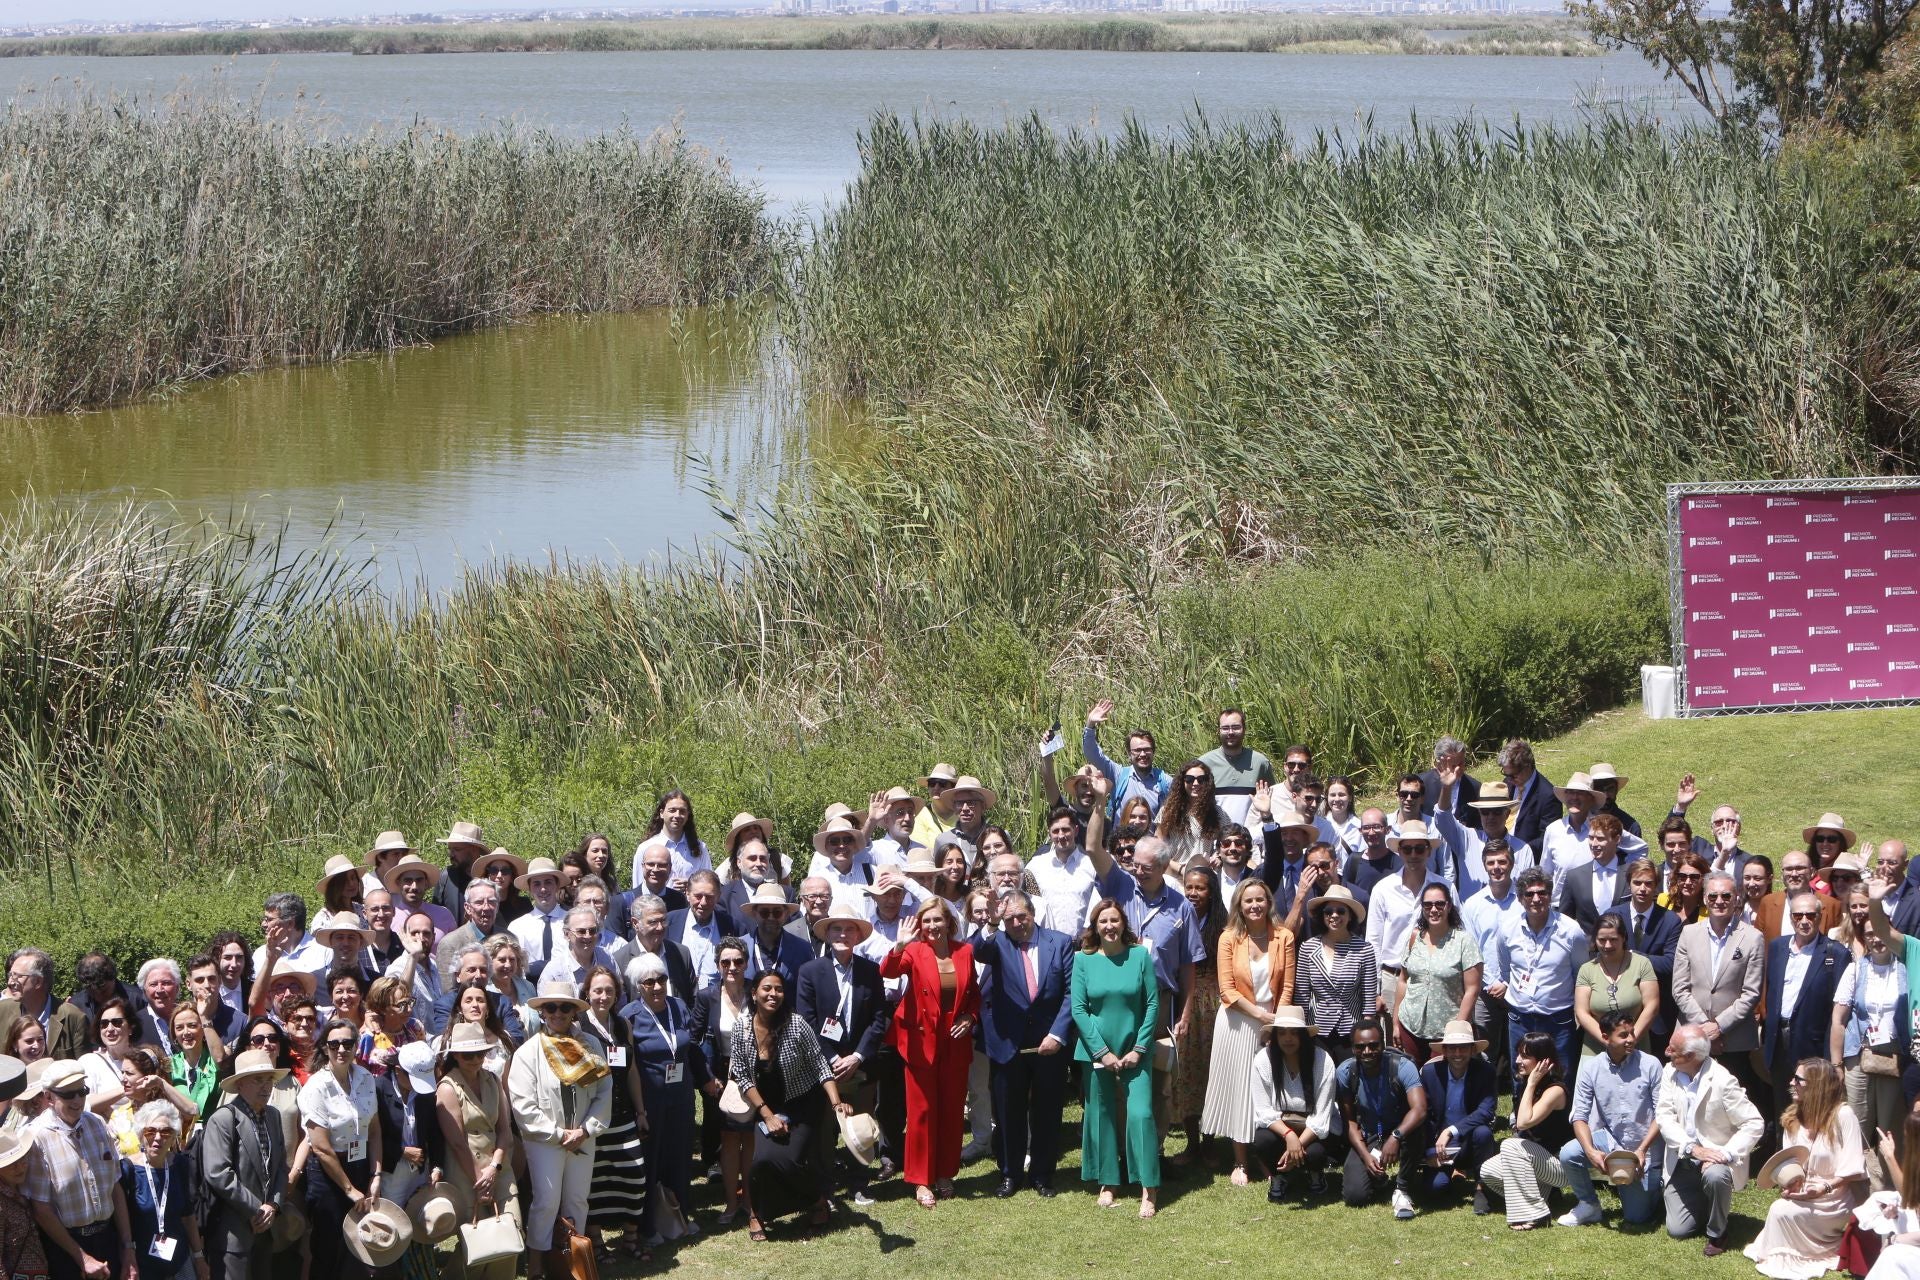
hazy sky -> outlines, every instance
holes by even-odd
[[[215,19],[269,20],[293,16],[314,17],[350,17],[371,14],[440,12],[449,10],[472,11],[512,5],[489,5],[483,0],[437,3],[432,0],[0,0],[0,26],[78,21],[115,22],[144,21],[187,22]],[[620,0],[619,8],[651,8],[647,0]],[[733,7],[733,0],[701,0],[699,7]]]

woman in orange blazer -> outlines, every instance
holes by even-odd
[[[903,920],[898,942],[879,962],[883,977],[906,977],[905,991],[894,1013],[888,1036],[905,1063],[906,1125],[903,1177],[916,1187],[917,1201],[926,1208],[954,1194],[953,1178],[959,1169],[965,1104],[979,998],[970,946],[956,940],[957,926],[948,905],[937,896],[928,898],[911,918]]]
[[[1220,1005],[1216,1020],[1201,1127],[1204,1134],[1227,1137],[1233,1144],[1235,1164],[1231,1179],[1235,1186],[1247,1186],[1246,1158],[1253,1133],[1251,1083],[1252,1065],[1277,1006],[1292,1004],[1294,943],[1293,933],[1274,919],[1272,890],[1260,879],[1247,877],[1239,884],[1218,946],[1217,965]]]

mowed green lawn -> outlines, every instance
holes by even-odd
[[[1269,1207],[1262,1184],[1234,1189],[1224,1174],[1168,1180],[1156,1219],[1138,1221],[1132,1199],[1103,1212],[1077,1182],[1077,1150],[1070,1150],[1052,1202],[1024,1193],[1010,1201],[995,1200],[990,1160],[964,1170],[960,1198],[923,1211],[897,1180],[878,1190],[879,1203],[866,1210],[843,1209],[833,1230],[815,1236],[777,1227],[769,1244],[755,1245],[737,1227],[661,1253],[657,1263],[680,1276],[812,1278],[965,1274],[973,1280],[1034,1276],[1172,1276],[1298,1274],[1321,1280],[1390,1276],[1635,1277],[1752,1276],[1752,1265],[1736,1252],[1706,1261],[1699,1241],[1673,1242],[1657,1227],[1623,1230],[1615,1226],[1511,1233],[1498,1215],[1476,1219],[1464,1201],[1399,1223],[1384,1204],[1352,1211],[1333,1201],[1310,1209]],[[1602,759],[1631,777],[1622,802],[1650,831],[1666,811],[1681,773],[1694,771],[1703,791],[1694,811],[1702,830],[1713,805],[1730,800],[1743,810],[1747,847],[1776,857],[1797,844],[1799,829],[1833,808],[1868,839],[1920,835],[1913,821],[1920,796],[1920,708],[1653,722],[1634,709],[1605,714],[1560,739],[1536,745],[1543,771],[1557,781]],[[1756,1234],[1772,1194],[1748,1190],[1735,1198],[1734,1238],[1743,1244]],[[608,1264],[608,1275],[640,1275],[632,1264]],[[1496,774],[1484,763],[1474,771],[1483,778]],[[1078,1137],[1076,1107],[1068,1131]]]

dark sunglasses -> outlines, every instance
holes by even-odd
[[[50,1091],[55,1098],[70,1101],[86,1096],[87,1088],[83,1085],[63,1089]]]
[[[267,1033],[269,1034],[255,1034],[249,1038],[249,1043],[253,1045],[261,1045],[276,1044],[281,1042],[282,1037],[277,1034]]]

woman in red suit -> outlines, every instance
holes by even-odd
[[[962,1149],[963,1117],[979,998],[970,946],[956,941],[956,923],[945,901],[932,896],[902,926],[896,946],[879,962],[882,976],[908,979],[888,1034],[905,1064],[907,1116],[903,1176],[916,1187],[917,1202],[931,1210],[938,1199],[952,1197]]]

